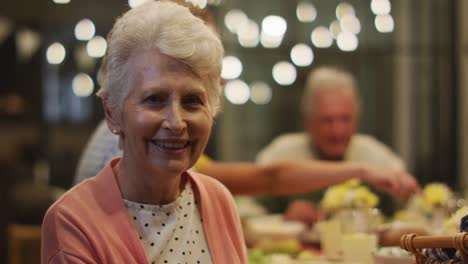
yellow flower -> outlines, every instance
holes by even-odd
[[[344,205],[345,196],[349,189],[345,186],[339,185],[332,187],[327,190],[324,197],[322,201],[322,205],[325,209],[330,210],[334,210],[343,207]]]
[[[355,178],[350,180],[349,180],[341,184],[342,185],[352,188],[354,187],[358,187],[360,184],[360,180]]]
[[[371,208],[376,207],[380,199],[367,188],[360,185],[360,180],[351,180],[339,185],[328,188],[321,202],[322,207],[327,211],[331,211],[336,210],[342,208]]]
[[[468,215],[468,207],[466,206],[462,206],[464,207],[459,208],[456,212],[451,215],[451,217],[444,222],[444,233],[448,235],[451,235],[459,232],[461,221],[461,220],[464,216]]]
[[[431,207],[442,206],[446,206],[452,196],[452,194],[450,190],[445,184],[439,183],[432,183],[427,185],[426,185],[424,189],[423,190],[423,200],[426,205]]]
[[[432,209],[432,206],[428,203],[426,203],[423,196],[421,195],[414,195],[411,201],[409,202],[412,202],[414,206],[414,209],[416,209],[424,211],[426,213],[430,213]]]
[[[354,203],[355,207],[360,208],[372,208],[378,205],[379,200],[380,199],[367,188],[363,186],[359,186],[361,187],[356,188],[354,192],[355,192],[355,196]]]

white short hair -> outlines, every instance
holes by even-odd
[[[333,89],[338,90],[345,90],[350,92],[355,96],[358,108],[359,110],[359,97],[356,90],[356,81],[352,74],[344,70],[340,69],[336,67],[327,66],[323,66],[315,69],[310,72],[308,77],[304,91],[302,97],[301,108],[302,114],[310,114],[313,110],[313,104],[315,95],[320,91]]]
[[[103,60],[97,77],[101,87],[97,94],[100,98],[107,99],[111,111],[120,111],[124,100],[129,91],[129,73],[126,65],[132,51],[139,49],[149,49],[156,48],[162,53],[182,62],[190,67],[198,77],[200,77],[207,91],[210,109],[214,117],[219,112],[221,91],[220,78],[224,50],[220,41],[215,32],[205,25],[203,21],[192,14],[189,9],[173,2],[161,0],[162,1],[150,1],[126,12],[122,17],[117,20],[108,36],[108,49],[107,54]]]

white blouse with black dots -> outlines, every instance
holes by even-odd
[[[197,264],[199,263],[208,264],[212,263],[211,257],[208,248],[199,211],[190,183],[188,182],[180,196],[172,203],[165,205],[152,205],[135,203],[124,199],[125,205],[133,222],[140,240],[144,248],[149,264],[165,264],[163,263]]]

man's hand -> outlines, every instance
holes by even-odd
[[[421,192],[421,190],[419,185],[415,178],[404,170],[387,168],[373,165],[364,165],[364,171],[362,179],[370,184],[376,188],[380,190],[388,193],[394,196],[405,199],[409,198],[412,194]]]

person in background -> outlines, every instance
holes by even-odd
[[[232,196],[222,184],[210,177],[188,170],[196,162],[206,146],[220,103],[220,77],[223,54],[223,48],[220,40],[200,19],[193,16],[187,8],[172,2],[163,0],[148,2],[127,12],[116,21],[108,38],[108,50],[98,75],[101,87],[97,94],[102,100],[108,128],[118,137],[123,156],[111,160],[95,177],[79,184],[71,189],[49,208],[43,222],[42,247],[42,263],[247,263],[245,246],[239,217]]]
[[[356,90],[356,81],[350,73],[335,67],[318,67],[310,73],[303,93],[301,107],[303,119],[304,132],[281,135],[257,154],[257,163],[262,164],[271,164],[279,161],[292,160],[316,160],[336,162],[353,162],[378,167],[382,170],[393,171],[395,176],[402,175],[400,185],[402,194],[407,194],[419,190],[418,184],[414,178],[405,172],[404,162],[386,146],[371,136],[362,134],[356,132],[358,122],[360,107],[359,97]],[[266,202],[271,204],[270,209],[275,210],[274,206],[282,205],[284,207],[289,206],[288,215],[292,218],[304,218],[307,213],[314,214],[310,203],[304,200],[312,200],[316,202],[321,194],[316,193],[300,197],[290,197],[286,200],[267,197]],[[384,198],[384,202],[392,203],[392,201]],[[384,204],[383,207],[391,207],[391,204]]]
[[[193,167],[194,170],[213,177],[221,182],[235,195],[265,195],[284,196],[305,193],[320,190],[332,185],[356,178],[368,183],[378,189],[400,198],[406,198],[411,194],[419,189],[417,183],[413,182],[413,177],[403,170],[396,170],[375,165],[357,162],[337,162],[301,160],[286,160],[263,164],[259,164],[244,162],[217,162],[202,154]],[[77,184],[97,174],[101,168],[113,158],[121,156],[122,152],[119,148],[119,137],[111,133],[105,122],[101,122],[97,127],[88,141],[81,155],[73,181]],[[311,204],[300,202],[308,213],[287,216],[287,219],[298,220],[311,224],[317,220],[317,215]]]
[[[406,198],[420,187],[416,184],[406,184],[413,181],[413,177],[403,170],[396,170],[370,164],[354,162],[343,162],[339,163],[324,161],[286,160],[264,164],[259,164],[244,162],[219,162],[211,159],[203,153],[194,166],[194,170],[215,178],[220,181],[235,195],[257,195],[266,194],[282,196],[319,190],[354,178],[359,178],[379,189],[401,198]],[[119,137],[110,132],[105,122],[101,122],[90,137],[81,155],[74,178],[75,185],[96,175],[104,165],[114,158],[123,155],[118,143]]]

